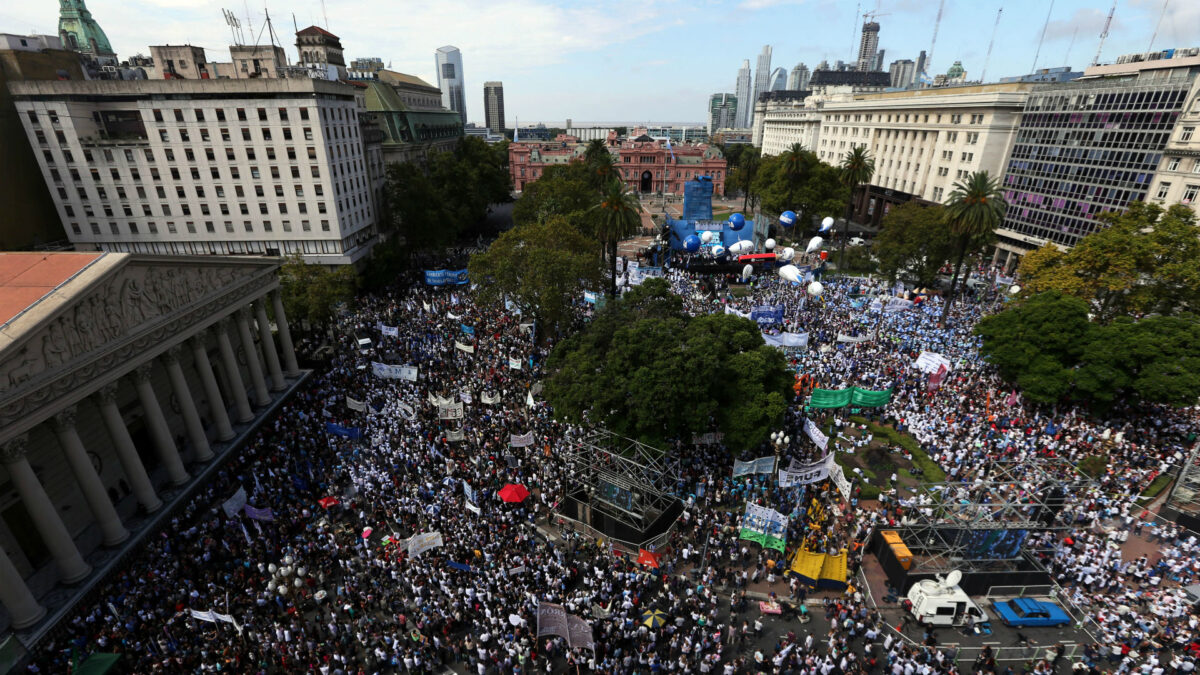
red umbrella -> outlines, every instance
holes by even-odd
[[[327,509],[334,505],[336,505],[340,503],[336,497],[330,496],[318,500],[318,503],[325,509]]]
[[[518,484],[507,484],[498,493],[501,499],[506,502],[523,502],[529,495],[529,490],[522,485]]]

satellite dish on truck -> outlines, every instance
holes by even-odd
[[[942,584],[947,587],[953,587],[958,585],[962,578],[962,571],[954,570],[947,574]]]

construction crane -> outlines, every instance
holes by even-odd
[[[919,74],[928,79],[927,73],[930,68],[932,61],[940,24],[943,14],[945,4],[945,0],[940,0],[935,22],[933,34],[929,51],[926,58],[925,65],[925,72]]]
[[[1050,18],[1052,14],[1054,6],[1054,0],[1051,0],[1043,27],[1041,33],[1035,55],[1033,64],[1030,69],[1030,73],[1036,72],[1036,68],[1040,55],[1040,51],[1044,42]]]
[[[1090,65],[1098,65],[1105,40],[1108,36],[1110,27],[1114,16],[1117,5],[1117,0],[1114,0],[1113,4],[1108,15],[1102,31],[1099,37],[1099,42],[1096,54]]]
[[[991,38],[981,73],[980,80],[981,83],[986,83],[986,74],[994,44],[994,41],[997,33],[1003,10],[1002,5],[998,10]]]

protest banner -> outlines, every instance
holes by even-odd
[[[382,335],[390,337],[399,337],[399,328],[395,326],[387,326],[380,323],[378,327]]]
[[[472,345],[465,344],[461,342],[455,341],[455,348],[470,354],[474,354],[476,348]]]
[[[746,510],[741,523],[740,538],[758,543],[765,548],[772,548],[780,551],[784,551],[786,541],[787,517],[777,511],[747,502]]]
[[[765,343],[772,346],[781,347],[786,347],[807,348],[808,344],[808,333],[798,333],[784,332],[777,335],[773,335],[765,333],[761,334]]]
[[[838,343],[857,344],[871,340],[874,336],[870,335],[852,336],[841,333],[838,333],[836,340]]]
[[[356,427],[348,427],[332,423],[327,423],[325,425],[327,433],[352,439],[357,439],[361,438],[361,430]]]
[[[842,467],[834,463],[829,473],[831,479],[834,484],[842,495],[845,500],[849,501],[851,488],[850,484],[846,478]]]
[[[522,360],[518,358],[508,357],[508,364],[510,369],[521,370],[522,368]]]
[[[464,410],[463,403],[459,402],[439,406],[439,419],[446,420],[460,420],[463,418]]]
[[[406,420],[411,420],[415,418],[415,411],[413,407],[403,402],[399,402],[397,405],[401,416]]]
[[[835,463],[832,455],[828,455],[825,459],[805,465],[799,465],[795,463],[785,470],[778,471],[778,481],[781,488],[790,487],[796,485],[805,485],[814,483],[824,480],[829,476],[832,467]]]
[[[274,519],[272,508],[264,508],[260,509],[248,504],[244,506],[243,511],[250,519],[261,521],[273,521]]]
[[[534,439],[533,432],[531,431],[520,435],[510,434],[510,445],[513,447],[528,447],[534,444]]]
[[[767,456],[747,462],[735,461],[733,471],[733,477],[736,478],[744,475],[761,474],[769,474],[773,472],[775,467],[776,456]]]
[[[409,538],[407,549],[410,557],[414,557],[418,556],[422,553],[433,548],[443,546],[443,540],[440,532],[435,531],[416,535]]]
[[[227,500],[222,504],[222,509],[228,518],[234,518],[243,508],[246,505],[248,497],[244,487],[239,487],[239,489]]]
[[[953,365],[950,360],[941,354],[929,351],[922,351],[918,356],[914,364],[917,369],[927,374],[934,374],[943,366],[948,370],[952,369]]]
[[[693,438],[692,441],[693,445],[712,445],[722,443],[724,436],[724,434],[720,432],[710,432],[703,434],[693,434]]]
[[[817,426],[811,419],[806,419],[804,427],[805,433],[817,446],[823,450],[827,450],[829,439]]]
[[[418,368],[413,366],[391,365],[373,361],[371,365],[373,374],[378,377],[386,379],[401,379],[409,381],[417,381],[418,377]]]
[[[494,405],[500,401],[500,396],[496,394],[485,391],[481,395],[481,400],[483,404],[490,405]]]
[[[464,440],[465,435],[463,429],[455,429],[453,430],[447,431],[445,437],[447,441],[452,442],[460,442]]]
[[[761,325],[773,325],[782,323],[784,315],[784,305],[761,305],[753,308],[750,314],[750,319]]]
[[[362,412],[366,412],[366,404],[362,401],[355,400],[349,396],[345,397],[346,406],[351,410]]]

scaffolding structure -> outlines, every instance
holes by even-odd
[[[679,502],[673,493],[680,476],[677,463],[668,461],[664,451],[602,429],[594,429],[564,447],[563,454],[575,490],[592,508],[639,531],[647,531],[661,515]]]
[[[1035,543],[1044,532],[1070,530],[1074,525],[1059,518],[1064,504],[1085,493],[1095,483],[1062,458],[1040,458],[1021,462],[1001,461],[988,464],[986,474],[967,482],[930,483],[918,487],[910,508],[898,529],[913,558],[909,574],[944,574],[957,569],[965,574],[1008,570],[1022,567],[1044,570]]]
[[[1184,522],[1179,523],[1195,530],[1196,523],[1200,520],[1200,451],[1200,440],[1189,449],[1186,460],[1180,468],[1178,477],[1174,482],[1163,506],[1162,515],[1177,521],[1183,516]]]

